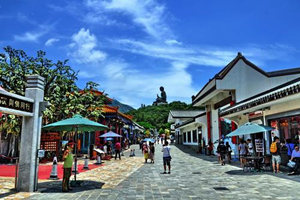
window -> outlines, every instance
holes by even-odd
[[[197,130],[193,130],[192,134],[193,132],[193,143],[197,143]]]
[[[189,131],[187,132],[188,136],[188,143],[191,143],[191,131]]]
[[[186,132],[183,132],[184,140],[183,142],[186,143]]]

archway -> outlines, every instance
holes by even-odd
[[[41,128],[42,122],[42,112],[44,109],[46,104],[43,102],[44,96],[44,78],[40,76],[36,75],[31,75],[27,76],[27,83],[25,91],[25,97],[18,95],[2,90],[0,90],[0,112],[7,114],[21,116],[23,117],[22,122],[21,137],[21,141],[19,159],[19,166],[17,184],[17,191],[32,192],[37,190],[38,156],[38,151],[40,143]]]

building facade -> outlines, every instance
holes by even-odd
[[[254,136],[264,140],[266,153],[269,153],[269,145],[274,135],[278,135],[281,140],[295,138],[298,130],[300,130],[299,122],[300,116],[300,91],[299,86],[300,82],[300,68],[291,69],[269,72],[264,71],[249,61],[240,53],[234,59],[208,82],[196,95],[192,97],[192,104],[195,106],[204,106],[206,110],[206,119],[207,139],[213,142],[217,141],[222,137],[220,129],[220,117],[234,121],[237,127],[249,121],[274,127],[273,135],[269,133],[261,133]],[[246,139],[251,136],[245,136]]]

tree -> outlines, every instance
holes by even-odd
[[[0,54],[0,83],[7,91],[21,95],[25,94],[26,75],[35,74],[39,75],[45,78],[45,87],[44,100],[50,102],[51,106],[44,111],[44,122],[49,123],[57,121],[71,116],[76,113],[82,114],[85,117],[97,119],[101,114],[103,102],[105,97],[102,95],[97,95],[93,92],[90,92],[90,90],[99,86],[97,83],[92,82],[88,82],[83,90],[80,90],[76,85],[76,83],[78,72],[74,71],[68,64],[68,60],[54,62],[46,58],[46,53],[43,51],[38,51],[36,57],[29,56],[22,50],[17,50],[8,46],[4,48],[5,53]],[[1,120],[7,125],[2,127],[2,131],[18,136],[20,132],[21,122],[21,117],[8,115]]]
[[[167,122],[170,110],[204,110],[203,108],[195,107],[189,104],[189,105],[185,103],[179,101],[175,101],[165,105],[151,106],[144,106],[136,110],[133,110],[127,113],[133,116],[135,121],[140,124],[146,128],[143,124],[147,124],[147,129],[151,124],[152,128],[157,128],[158,130],[162,129],[166,129],[170,128],[170,123]]]

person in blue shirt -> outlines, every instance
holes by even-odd
[[[299,147],[297,146],[295,146],[295,148],[292,153],[291,158],[290,160],[295,162],[296,163],[294,169],[293,167],[293,171],[287,175],[292,175],[296,174],[298,169],[300,165],[300,154]]]
[[[291,139],[287,139],[286,142],[285,146],[286,146],[288,150],[288,154],[287,152],[289,159],[291,159],[292,153],[294,149],[295,145],[296,144],[292,143]]]

